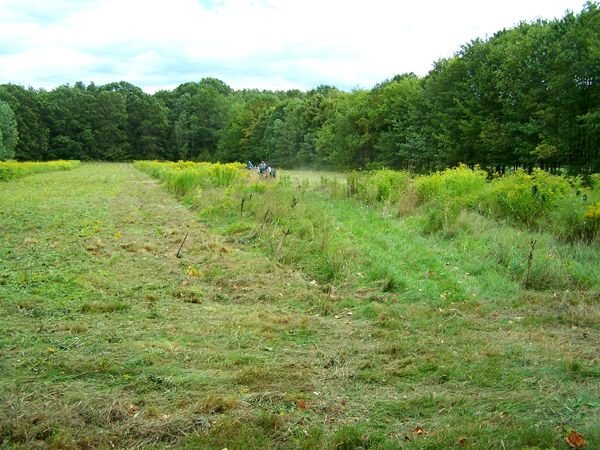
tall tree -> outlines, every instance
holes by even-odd
[[[95,149],[93,126],[90,116],[94,106],[94,98],[92,93],[88,93],[86,87],[79,83],[72,87],[67,85],[60,86],[48,93],[46,97],[46,109],[45,116],[50,133],[49,157],[53,159],[59,158],[68,159],[90,160],[97,156]]]
[[[422,82],[415,74],[403,74],[395,77],[391,80],[377,85],[371,92],[369,96],[370,111],[369,116],[372,130],[375,135],[374,164],[394,168],[414,168],[413,154],[404,152],[408,147],[411,126],[415,120],[416,106],[422,93]]]
[[[21,86],[13,84],[0,85],[0,99],[5,101],[9,104],[15,115],[19,137],[15,151],[15,158],[18,160],[44,160],[48,158],[48,145],[49,133],[43,119],[44,108],[43,101],[43,93],[30,88],[26,89]]]
[[[17,125],[14,113],[8,103],[0,100],[0,160],[5,160],[14,158],[15,154],[15,149],[18,139]]]
[[[252,92],[245,95],[245,101],[233,103],[230,118],[230,122],[223,131],[218,146],[216,158],[222,161],[239,161],[263,159],[266,157],[261,145],[263,133],[259,126],[263,118],[273,106],[279,102],[278,98],[272,93]]]
[[[99,91],[94,98],[93,109],[90,114],[90,118],[93,128],[94,144],[93,151],[90,155],[92,159],[99,160],[119,161],[127,158],[129,145],[127,133],[128,121],[128,117],[125,98],[120,93],[111,91]]]
[[[99,87],[100,90],[119,94],[125,102],[125,108],[126,124],[125,128],[127,145],[123,158],[136,160],[147,159],[171,159],[174,155],[168,150],[168,135],[169,125],[167,108],[161,104],[159,97],[147,95],[140,88],[124,81],[112,83]]]
[[[177,152],[177,157],[183,159],[210,160],[214,158],[221,135],[223,129],[229,121],[229,115],[231,111],[231,89],[222,82],[213,78],[206,78],[197,83],[192,82],[183,84],[176,88],[174,94],[176,99],[174,103],[174,141]]]

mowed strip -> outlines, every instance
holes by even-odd
[[[304,300],[315,302],[324,294],[297,274],[263,258],[247,253],[208,233],[191,213],[146,176],[125,164],[86,164],[74,172],[37,175],[1,186],[0,227],[2,234],[0,281],[1,312],[0,435],[11,442],[27,444],[40,439],[57,445],[87,442],[91,445],[140,445],[158,441],[173,441],[211,426],[208,414],[233,409],[241,416],[252,414],[252,402],[276,401],[295,406],[296,397],[318,390],[312,373],[303,373],[303,361],[315,359],[314,334],[332,335],[336,333],[297,306]],[[188,236],[177,259],[176,254],[187,232]]]

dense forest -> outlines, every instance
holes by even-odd
[[[500,171],[513,167],[565,168],[573,172],[600,172],[600,10],[597,2],[589,2],[580,13],[569,13],[559,20],[529,22],[498,32],[487,40],[476,39],[464,45],[453,57],[438,61],[424,78],[411,74],[398,75],[371,88],[345,92],[330,86],[320,86],[307,92],[282,91],[235,90],[214,77],[186,83],[171,91],[159,91],[152,95],[125,81],[98,86],[79,82],[47,91],[10,84],[0,85],[0,159],[34,160],[69,159],[122,161],[146,159],[228,161],[265,160],[274,165],[285,167],[374,168],[385,167],[427,171],[464,163]]]

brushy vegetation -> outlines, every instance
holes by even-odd
[[[485,425],[486,431],[469,430],[472,448],[504,446],[509,448],[558,446],[555,433],[544,419],[532,412],[540,403],[516,398],[504,390],[511,384],[520,385],[532,375],[563,391],[569,383],[563,375],[551,383],[548,378],[550,367],[565,360],[561,351],[550,355],[539,348],[528,355],[541,365],[532,372],[530,364],[509,370],[522,350],[516,350],[510,338],[495,336],[503,355],[477,348],[481,333],[499,318],[505,323],[523,325],[518,335],[531,334],[539,344],[560,336],[570,342],[573,330],[585,329],[586,340],[577,355],[590,355],[590,335],[598,343],[598,328],[574,311],[587,311],[589,318],[598,317],[598,293],[600,289],[600,259],[596,213],[599,194],[594,176],[585,187],[581,179],[558,176],[539,171],[529,174],[519,171],[504,177],[491,177],[483,171],[462,166],[426,176],[415,177],[406,172],[384,170],[348,173],[346,182],[326,177],[309,181],[290,172],[275,183],[250,179],[225,188],[205,189],[186,196],[205,223],[235,243],[253,246],[276,262],[297,267],[313,279],[313,284],[335,301],[313,299],[306,305],[319,315],[338,318],[341,305],[346,305],[361,317],[387,329],[389,320],[402,322],[405,332],[419,323],[427,333],[440,337],[437,345],[419,365],[418,373],[430,364],[431,374],[407,378],[420,384],[453,379],[478,385],[471,395],[487,398],[491,408],[499,399],[487,389],[500,389],[504,407],[516,408],[521,412],[513,414],[513,425]],[[393,448],[399,442],[374,432],[376,421],[425,414],[426,405],[379,399],[370,406],[368,421],[337,429],[332,442],[343,448]],[[401,313],[407,305],[424,311],[432,308],[460,318],[465,334],[433,318],[424,325],[423,318],[408,318]],[[401,386],[406,373],[397,378],[381,363],[367,364],[359,376],[375,384],[395,379],[396,386]],[[409,353],[405,339],[392,338],[393,334],[374,334],[377,345],[392,346],[401,356]],[[431,393],[431,418],[445,408],[477,415],[466,399],[442,407]],[[415,447],[446,448],[464,445],[439,433]],[[586,370],[597,381],[599,365],[597,357],[583,357]],[[580,401],[598,406],[598,396],[580,390]],[[579,416],[586,423],[596,423],[596,409]],[[461,355],[457,360],[442,355],[447,344]],[[456,416],[453,423],[460,428],[466,425]],[[509,430],[518,422],[521,434]],[[410,434],[402,444],[412,447]],[[565,308],[571,311],[570,319],[563,315]],[[575,356],[577,370],[583,360]],[[325,446],[323,435],[316,441]]]
[[[498,219],[487,201],[496,180],[483,180],[483,189],[457,188],[457,217],[436,229],[431,226],[433,205],[439,194],[423,195],[426,183],[405,173],[365,172],[352,174],[354,181],[286,173],[278,180],[257,180],[242,168],[229,184],[202,180],[188,192],[173,184],[169,187],[190,207],[185,209],[130,165],[85,165],[79,171],[41,175],[2,185],[0,229],[10,229],[0,249],[0,313],[7,319],[0,322],[0,447],[107,448],[321,448],[326,449],[567,448],[566,438],[575,430],[585,438],[588,449],[600,446],[598,379],[600,256],[595,240],[557,240],[553,230],[543,227],[544,214],[528,224],[515,217]],[[151,162],[156,176],[184,170]],[[596,206],[594,179],[580,193]],[[472,184],[480,176],[460,167],[448,177],[467,176]],[[178,258],[176,254],[186,233],[190,233]]]
[[[70,170],[79,166],[81,162],[74,160],[56,160],[58,161],[42,162],[27,162],[5,161],[0,161],[0,181],[5,181],[26,176],[31,174],[57,171]]]
[[[554,175],[538,170],[530,175],[520,171],[501,177],[488,178],[487,172],[462,166],[425,176],[412,177],[409,173],[386,170],[349,173],[346,182],[324,178],[313,184],[285,176],[277,183],[263,181],[244,175],[244,170],[227,185],[212,185],[207,181],[187,190],[170,180],[191,177],[173,163],[153,163],[153,169],[168,188],[186,200],[206,221],[242,243],[253,244],[280,262],[298,267],[319,281],[337,286],[360,286],[367,282],[374,286],[383,286],[385,292],[404,292],[411,283],[403,265],[395,263],[389,248],[403,249],[407,235],[417,235],[435,240],[434,246],[445,240],[444,246],[464,246],[459,257],[469,261],[475,250],[479,258],[469,262],[478,268],[468,272],[483,272],[493,280],[500,274],[517,284],[508,291],[517,293],[521,288],[546,289],[563,288],[567,289],[598,288],[598,256],[593,247],[599,242],[600,232],[599,207],[600,193],[593,181],[585,188],[581,179]],[[435,289],[436,294],[461,299],[468,298],[468,290],[454,282],[451,290],[440,281]],[[211,165],[205,165],[198,173],[206,172]],[[423,270],[430,271],[425,260]]]
[[[239,163],[229,163],[225,164],[215,163],[182,161],[176,162],[136,161],[133,165],[137,168],[164,182],[167,188],[180,198],[203,188],[213,187],[215,188],[231,186],[233,183],[242,181],[248,177],[248,172],[244,170],[245,166]]]

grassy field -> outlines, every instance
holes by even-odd
[[[301,170],[287,170],[283,169],[278,172],[279,176],[285,177],[289,177],[291,180],[302,183],[302,182],[314,185],[319,184],[323,179],[332,180],[344,183],[346,179],[345,174],[340,172],[323,171]]]
[[[398,217],[397,212],[332,194],[331,184],[311,174],[313,182],[303,183],[304,174],[291,174],[284,183],[269,182],[249,190],[203,189],[183,198],[186,208],[148,176],[125,164],[84,164],[74,171],[40,174],[0,184],[0,448],[323,448],[328,449],[569,448],[566,438],[574,430],[582,435],[590,449],[600,447],[600,251],[593,245],[560,243],[543,231],[527,231],[470,212],[461,214],[445,233],[427,231],[427,212]],[[538,243],[524,283],[533,239]]]

